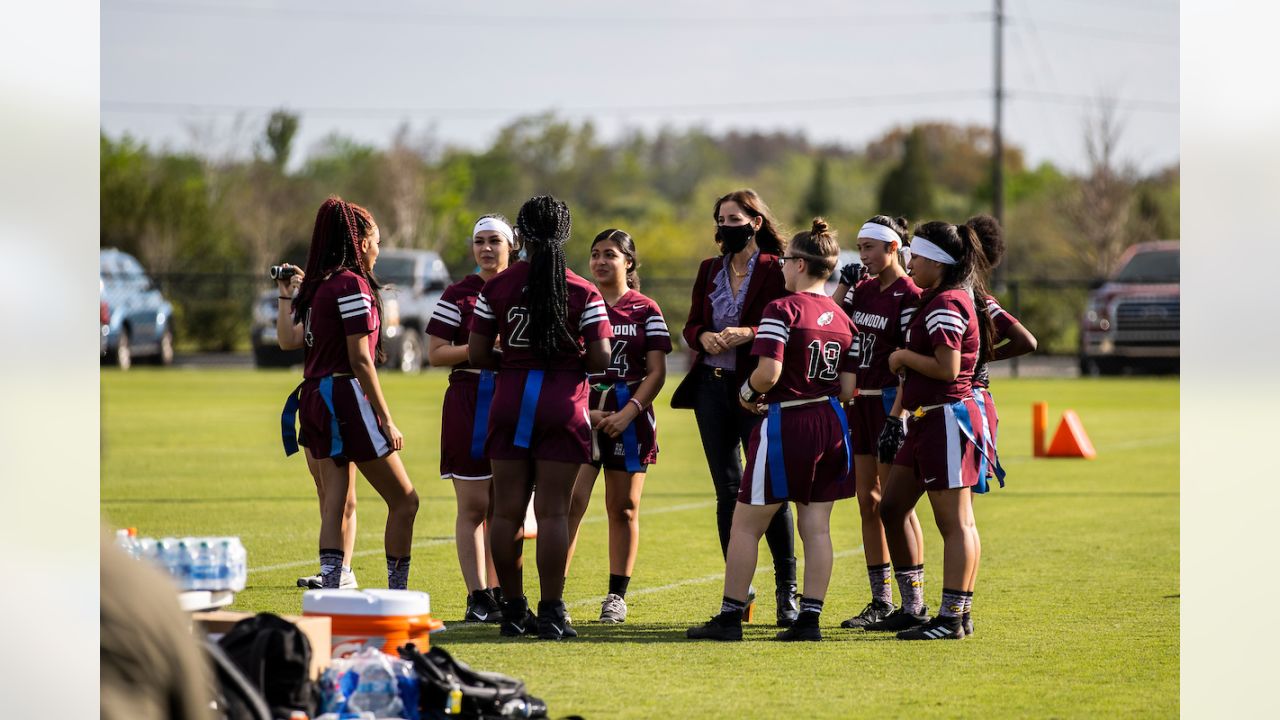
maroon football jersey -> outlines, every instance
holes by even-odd
[[[566,270],[567,294],[566,322],[571,334],[578,339],[578,348],[563,350],[549,360],[539,358],[532,346],[528,333],[530,314],[525,300],[530,264],[521,260],[486,283],[477,298],[468,326],[470,331],[483,335],[500,337],[503,368],[585,370],[582,358],[586,342],[612,337],[612,330],[603,299],[593,285],[570,270]]]
[[[310,379],[321,378],[337,373],[352,374],[347,348],[347,335],[367,335],[370,353],[374,355],[380,327],[380,321],[373,300],[372,290],[365,279],[351,271],[344,269],[323,280],[317,289],[304,318],[304,377]]]
[[[452,346],[467,346],[469,336],[468,321],[473,313],[476,300],[485,282],[478,274],[471,274],[446,288],[436,303],[426,329],[429,335],[448,341]],[[466,368],[470,365],[464,361],[453,368]]]
[[[604,373],[589,375],[591,383],[613,383],[619,381],[633,382],[642,380],[646,375],[646,356],[649,351],[671,352],[672,348],[668,329],[660,309],[654,301],[635,290],[627,290],[612,307],[606,305],[608,318],[613,332],[611,361],[609,367]]]
[[[897,386],[898,377],[889,371],[888,356],[895,350],[903,347],[906,328],[922,292],[910,277],[904,275],[882,290],[876,277],[869,277],[849,291],[843,306],[859,330],[858,347],[857,385],[861,389],[878,389]]]
[[[856,371],[857,354],[854,345],[857,328],[836,302],[826,295],[806,292],[789,294],[771,302],[764,310],[751,351],[753,355],[772,358],[782,363],[782,373],[778,381],[761,400],[767,403],[820,397],[837,394],[840,388],[839,373]]]
[[[918,309],[907,328],[905,348],[933,358],[936,346],[942,345],[959,350],[961,354],[960,372],[954,380],[947,382],[928,377],[906,368],[902,394],[903,409],[914,410],[919,407],[952,402],[963,399],[970,394],[980,342],[979,327],[972,298],[965,289],[950,289],[935,296],[926,307]]]
[[[991,319],[993,326],[993,347],[1003,342],[1008,336],[1007,334],[1010,328],[1019,323],[1019,320],[1003,309],[993,296],[986,296],[985,301],[986,311]],[[989,388],[990,384],[987,369],[987,363],[979,363],[975,369],[973,384],[978,387]]]

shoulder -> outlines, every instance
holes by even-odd
[[[348,295],[355,294],[371,295],[371,290],[369,284],[364,278],[349,270],[344,269],[332,275],[321,285],[327,287],[341,298]]]
[[[570,296],[587,297],[599,297],[599,292],[593,283],[590,282],[580,276],[572,270],[566,268],[566,283]]]
[[[767,317],[794,317],[805,304],[805,299],[799,294],[788,292],[783,295],[769,302],[764,309],[763,315]]]
[[[900,290],[904,292],[906,296],[918,299],[923,295],[923,291],[914,281],[910,276],[904,276],[898,281],[900,284]]]
[[[762,252],[757,256],[756,265],[756,269],[771,272],[776,271],[781,274],[781,261],[777,255]]]
[[[441,294],[441,300],[452,302],[461,299],[477,295],[483,287],[485,283],[478,275],[472,274],[448,286]]]

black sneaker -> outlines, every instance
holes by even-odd
[[[465,623],[494,623],[501,622],[502,613],[500,608],[496,606],[492,597],[489,593],[483,590],[476,590],[468,596],[464,618]]]
[[[548,640],[556,640],[568,638],[574,638],[579,635],[569,622],[566,606],[562,600],[555,601],[540,601],[538,606],[537,623],[537,634],[539,639]]]
[[[794,641],[820,641],[822,637],[817,616],[811,613],[801,613],[796,622],[775,636],[775,640],[787,642]]]
[[[778,627],[790,627],[797,619],[800,613],[798,603],[799,595],[795,584],[790,584],[777,588],[776,593],[777,606],[776,623]]]
[[[974,635],[974,630],[971,613],[967,612],[962,615],[962,627],[966,636]]]
[[[518,637],[522,635],[532,635],[538,633],[537,618],[528,608],[527,600],[523,597],[507,601],[503,604],[502,620],[500,628],[500,634],[505,637]]]
[[[928,606],[922,606],[921,613],[913,614],[902,608],[897,608],[880,620],[863,626],[864,631],[891,631],[895,632],[909,630],[923,625],[929,621]]]
[[[883,620],[896,610],[892,604],[874,600],[865,606],[859,614],[841,622],[841,628],[864,628],[871,624]]]
[[[687,639],[701,640],[742,641],[742,629],[741,622],[722,613],[713,617],[705,624],[689,628],[686,633]]]
[[[966,636],[962,626],[962,619],[958,616],[938,616],[933,618],[927,623],[915,628],[897,633],[897,638],[901,640],[926,640],[961,639]]]

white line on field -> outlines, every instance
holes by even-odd
[[[1118,443],[1107,444],[1100,447],[1101,450],[1120,450],[1163,445],[1175,442],[1179,439],[1179,435],[1168,435]]]
[[[640,595],[653,594],[691,585],[697,585],[724,579],[724,572],[719,572],[695,578],[689,578],[665,585],[629,590],[627,594],[628,598]],[[568,608],[574,608],[592,606],[600,603],[603,598],[590,598],[566,604]],[[864,546],[860,545],[855,548],[838,552],[833,554],[833,559],[842,558],[862,552]],[[803,561],[798,557],[797,570],[803,567]],[[757,574],[768,570],[768,568],[757,568]]]
[[[661,507],[643,511],[643,516],[649,516],[703,508],[714,506],[715,500]],[[314,559],[309,559],[250,568],[246,571],[250,574],[316,565],[318,561]],[[414,542],[411,547],[416,549],[451,544],[456,540],[452,538],[436,538]],[[353,557],[366,557],[384,554],[384,549],[355,551]],[[582,524],[602,522],[606,519],[606,515],[594,515],[583,519]]]

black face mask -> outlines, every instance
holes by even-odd
[[[721,240],[723,253],[729,254],[741,252],[754,236],[755,230],[750,223],[738,226],[728,226],[722,225],[718,226],[716,236]]]

